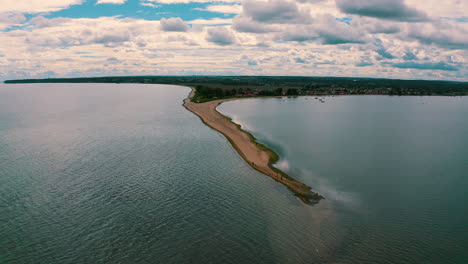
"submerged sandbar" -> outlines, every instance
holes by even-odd
[[[324,198],[320,195],[311,191],[311,188],[303,183],[296,180],[280,170],[272,166],[278,160],[278,156],[275,152],[263,145],[257,142],[251,134],[241,129],[240,125],[236,124],[215,109],[218,105],[226,101],[241,99],[241,98],[222,99],[201,103],[197,103],[190,101],[194,94],[193,88],[187,99],[185,99],[183,104],[187,109],[195,114],[207,125],[224,135],[238,153],[251,167],[281,183],[287,187],[299,198],[304,202],[308,204],[313,204]]]

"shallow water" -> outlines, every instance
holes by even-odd
[[[255,135],[258,139],[278,152],[282,158],[277,166],[313,187],[330,201],[335,221],[332,228],[342,239],[333,251],[333,259],[340,263],[465,263],[468,259],[466,233],[467,215],[468,157],[468,97],[401,97],[379,96],[348,96],[344,97],[327,97],[324,104],[311,97],[256,99],[250,99],[224,103],[217,108]]]
[[[349,97],[329,99],[326,104],[313,103],[308,99],[269,99],[237,101],[224,104],[219,108],[234,117],[282,155],[280,166],[292,175],[317,188],[327,199],[314,206],[304,205],[284,187],[247,166],[222,136],[204,125],[197,117],[182,107],[182,101],[189,93],[189,88],[160,85],[113,84],[23,84],[0,86],[0,263],[355,263],[459,263],[466,258],[462,227],[467,221],[466,210],[466,165],[467,99],[434,97],[430,107],[419,110],[412,100],[426,101],[430,98]],[[367,113],[369,108],[378,107],[390,123],[376,117],[377,113]],[[384,128],[392,130],[380,142]],[[405,124],[405,128],[394,128],[400,124]],[[369,125],[367,120],[380,121]],[[411,143],[405,145],[395,139]]]

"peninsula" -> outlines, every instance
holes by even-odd
[[[278,155],[272,150],[256,141],[253,135],[241,129],[239,125],[234,123],[228,118],[217,111],[215,107],[226,101],[247,98],[282,96],[318,96],[371,95],[410,96],[468,96],[468,82],[384,79],[347,77],[315,77],[293,76],[110,76],[108,77],[70,78],[9,80],[4,82],[8,84],[23,83],[134,83],[157,84],[168,84],[192,87],[192,91],[183,104],[187,109],[195,114],[207,125],[224,135],[238,153],[251,167],[288,187],[296,196],[306,203],[313,204],[324,198],[320,195],[311,191],[311,187],[294,179],[272,165],[279,159]]]
[[[236,124],[215,109],[220,104],[227,101],[239,99],[235,98],[222,99],[199,103],[191,101],[195,94],[195,89],[192,90],[188,97],[184,101],[183,106],[196,115],[207,125],[225,136],[239,154],[251,167],[288,187],[295,195],[305,203],[309,204],[313,204],[324,198],[320,195],[311,191],[311,188],[303,183],[296,180],[280,170],[272,166],[279,158],[275,152],[267,147],[257,142],[255,138],[249,133],[241,129],[240,125]]]

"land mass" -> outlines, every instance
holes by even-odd
[[[314,204],[324,198],[317,193],[311,191],[311,188],[303,183],[296,180],[280,170],[272,166],[279,158],[275,152],[267,147],[257,142],[253,135],[245,131],[237,124],[233,122],[228,118],[220,113],[216,110],[217,106],[222,103],[227,101],[239,99],[240,98],[233,98],[223,99],[200,103],[193,102],[192,100],[196,93],[194,88],[187,99],[185,99],[183,105],[190,111],[199,117],[205,124],[224,135],[238,153],[251,167],[281,183],[290,189],[299,199],[308,204]]]
[[[112,77],[67,78],[32,79],[16,80],[8,80],[4,83],[137,83],[170,84],[187,86],[197,88],[196,101],[201,102],[233,97],[250,97],[284,95],[310,95],[314,96],[329,95],[384,95],[403,96],[407,95],[428,96],[432,95],[443,96],[468,96],[468,82],[416,80],[382,79],[372,78],[336,77],[312,77],[290,76],[114,76]]]

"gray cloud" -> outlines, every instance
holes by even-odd
[[[255,21],[261,22],[276,23],[282,24],[283,23],[290,24],[294,23],[303,24],[309,23],[311,19],[310,15],[307,11],[301,10],[297,6],[296,2],[287,0],[270,0],[266,1],[250,0],[245,0],[243,3],[243,14],[248,17]]]
[[[418,41],[423,44],[429,45],[433,44],[443,48],[454,49],[468,49],[468,29],[453,22],[449,22],[439,21],[437,22],[422,24],[419,23],[414,25],[409,26],[406,38],[413,39]]]
[[[427,21],[428,19],[427,15],[423,12],[411,7],[407,6],[404,2],[404,0],[336,0],[336,4],[341,11],[345,13],[390,20],[400,21],[415,22]]]
[[[208,29],[207,34],[206,40],[222,46],[231,45],[236,43],[236,41],[235,37],[231,31],[224,27],[214,27]]]
[[[339,22],[330,15],[325,15],[315,18],[313,24],[309,25],[299,25],[291,26],[283,30],[277,38],[281,40],[302,42],[305,41],[316,41],[325,45],[333,45],[351,43],[356,43],[361,44],[366,42],[366,35],[362,32],[345,23]]]
[[[390,21],[384,21],[373,18],[368,18],[360,17],[360,18],[353,20],[353,25],[355,25],[359,27],[361,27],[368,32],[372,34],[393,34],[398,33],[402,30],[401,27],[401,23],[394,22]]]
[[[430,70],[434,70],[453,71],[458,71],[458,68],[452,65],[448,64],[444,62],[432,63],[426,63],[406,62],[401,62],[403,63],[399,63],[391,64],[392,67],[403,69],[411,69]]]
[[[49,19],[42,16],[32,17],[28,22],[28,24],[34,25],[35,28],[40,28],[55,27],[72,20],[69,18],[65,18],[61,17]]]
[[[26,20],[26,18],[23,14],[14,12],[6,12],[4,13],[0,13],[0,23],[11,24],[16,24]]]
[[[255,21],[248,17],[240,16],[238,16],[233,19],[233,26],[232,24],[233,29],[239,32],[254,33],[265,33],[272,32],[276,31],[271,25]]]
[[[185,32],[189,30],[189,26],[181,19],[177,17],[172,17],[168,19],[162,18],[160,21],[161,25],[161,29],[164,31],[179,32]]]

